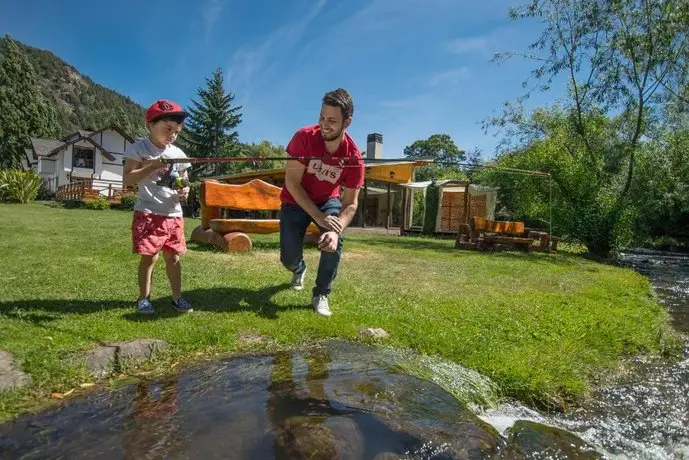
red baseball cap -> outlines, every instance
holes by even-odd
[[[188,115],[186,111],[184,111],[180,105],[174,102],[164,99],[160,99],[153,103],[147,110],[145,116],[146,122],[150,122],[154,120],[160,116],[170,114],[182,115],[185,117]]]

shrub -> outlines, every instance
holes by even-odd
[[[99,196],[98,198],[92,200],[84,201],[81,207],[85,209],[97,210],[101,210],[110,209],[111,205],[109,201],[103,196]]]
[[[435,231],[438,212],[438,206],[440,198],[440,188],[435,181],[430,185],[428,186],[426,194],[425,211],[423,230],[423,234],[429,235],[434,233]]]
[[[56,193],[51,191],[47,182],[43,181],[40,187],[39,192],[37,198],[38,200],[47,201],[51,201],[55,200],[56,196]]]
[[[36,199],[40,190],[42,181],[40,177],[32,171],[10,170],[2,170],[0,173],[0,201],[9,201],[23,203],[27,203]]]
[[[136,194],[128,193],[123,195],[121,200],[120,202],[119,209],[124,210],[133,210],[137,200],[137,198]]]

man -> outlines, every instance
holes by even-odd
[[[327,296],[332,292],[332,284],[337,272],[342,252],[342,232],[349,225],[357,210],[359,189],[364,184],[364,163],[361,153],[352,139],[345,131],[352,123],[353,105],[351,96],[345,89],[337,89],[325,94],[322,101],[319,124],[298,129],[286,148],[288,155],[297,159],[287,161],[285,183],[281,191],[280,233],[281,263],[293,273],[292,287],[297,290],[303,289],[306,272],[306,266],[303,256],[303,241],[307,227],[312,220],[322,231],[317,245],[321,252],[315,286],[312,292],[312,306],[317,313],[324,316],[331,316]],[[340,197],[341,186],[343,191]]]

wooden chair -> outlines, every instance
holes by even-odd
[[[248,234],[267,234],[279,232],[279,219],[221,219],[221,208],[245,211],[279,211],[281,204],[280,196],[281,188],[258,179],[243,184],[226,184],[210,180],[202,182],[200,195],[201,209],[201,225],[194,229],[191,236],[191,240],[203,244],[211,244],[227,252],[246,252],[251,251],[253,244]],[[311,223],[307,229],[307,240],[312,241],[321,233],[315,224]]]

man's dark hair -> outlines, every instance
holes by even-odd
[[[150,123],[153,124],[163,121],[171,121],[175,122],[179,124],[183,124],[187,116],[182,114],[176,113],[171,114],[164,114],[157,117],[153,119]]]
[[[325,94],[322,100],[323,104],[340,108],[343,115],[343,119],[353,116],[354,107],[351,95],[346,89],[339,88]]]

